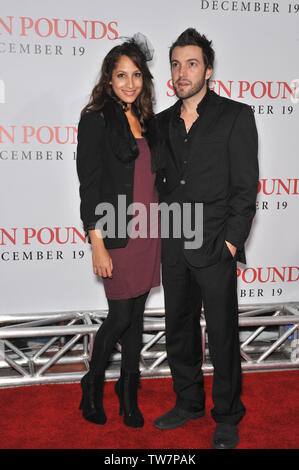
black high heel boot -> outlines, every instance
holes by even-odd
[[[88,373],[81,379],[82,397],[81,402],[79,407],[82,411],[83,418],[90,422],[101,425],[105,424],[107,419],[103,406],[103,390],[105,377],[103,373],[103,375],[99,375],[92,377]]]
[[[133,373],[122,370],[120,378],[115,385],[115,391],[118,396],[120,408],[119,409],[119,415],[122,415],[124,411],[124,424],[130,427],[139,428],[144,425],[144,420],[140,410],[138,409],[137,391],[139,384],[139,373]]]

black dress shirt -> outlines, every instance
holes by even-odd
[[[197,107],[198,118],[194,121],[188,133],[184,121],[181,117],[181,112],[182,100],[178,100],[176,104],[174,109],[174,113],[171,125],[173,126],[175,140],[173,143],[176,149],[178,149],[178,153],[180,156],[181,172],[182,178],[184,175],[187,167],[190,151],[190,147],[192,139],[198,128],[208,101],[210,93],[208,89],[207,92]]]

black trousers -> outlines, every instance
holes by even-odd
[[[214,407],[211,412],[213,419],[218,422],[237,424],[245,413],[245,408],[240,398],[241,390],[241,367],[238,322],[238,309],[236,263],[225,243],[219,263],[206,267],[194,267],[187,263],[181,250],[176,265],[162,264],[162,274],[165,300],[166,322],[166,340],[167,356],[173,379],[174,389],[177,396],[177,406],[192,411],[202,410],[205,406],[204,380],[202,370],[202,343],[200,323],[200,311],[203,303],[207,328],[209,352],[214,369],[212,398],[214,403]]]

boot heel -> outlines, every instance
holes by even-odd
[[[83,396],[82,398],[79,406],[79,410],[82,410],[83,408],[83,404],[84,400],[83,402]]]
[[[115,385],[115,392],[118,398],[119,402],[119,415],[120,417],[123,413],[123,401],[121,397],[120,386],[120,380],[118,380]]]

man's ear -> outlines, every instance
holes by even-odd
[[[208,67],[206,70],[205,79],[208,80],[209,80],[212,75],[213,71],[213,68],[212,67]]]

